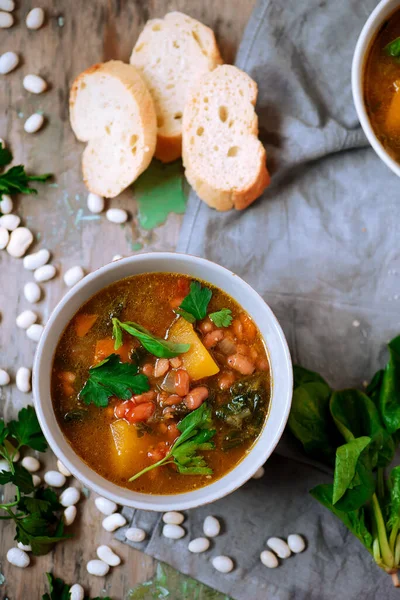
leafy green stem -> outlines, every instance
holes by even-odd
[[[163,458],[157,462],[150,465],[141,471],[137,473],[129,479],[129,483],[137,479],[146,473],[154,469],[155,468],[169,464],[174,464],[174,459],[170,460],[172,456],[172,448],[167,455]]]
[[[376,493],[372,494],[372,507],[374,516],[376,523],[379,542],[382,557],[386,567],[393,568],[394,564],[394,557],[389,545],[385,524],[382,513]]]

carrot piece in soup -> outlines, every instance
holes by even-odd
[[[396,85],[396,90],[390,103],[386,117],[386,128],[391,135],[400,135],[400,87]],[[398,83],[400,84],[400,80]]]
[[[111,338],[105,338],[96,342],[94,362],[97,363],[103,360],[112,354],[118,354],[123,362],[128,362],[130,357],[131,346],[127,341],[117,350],[114,349],[114,340]]]
[[[98,318],[98,315],[92,314],[88,314],[80,313],[75,318],[75,330],[78,337],[84,337],[91,329]]]
[[[194,330],[192,325],[182,318],[174,322],[169,331],[168,340],[177,343],[186,343],[190,344],[190,349],[185,353],[180,356],[183,364],[183,368],[187,371],[191,380],[197,380],[214,375],[219,372],[220,369],[208,351],[202,343]]]

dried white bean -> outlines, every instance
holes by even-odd
[[[44,476],[44,479],[47,484],[52,487],[61,487],[65,484],[66,480],[65,476],[60,473],[61,472],[55,471],[47,471]]]
[[[26,545],[20,542],[18,542],[17,545],[18,548],[26,552],[31,552],[32,550],[31,546],[30,545]]]
[[[112,532],[126,524],[126,519],[119,513],[115,513],[108,516],[103,520],[102,524],[103,528],[107,531]]]
[[[30,310],[25,310],[17,316],[16,321],[16,326],[22,329],[27,329],[36,322],[38,317],[37,314]]]
[[[44,22],[45,14],[43,9],[38,7],[32,9],[28,14],[26,18],[26,26],[30,29],[37,30],[42,26]]]
[[[183,522],[185,518],[183,514],[175,511],[165,512],[162,518],[163,522],[167,524],[172,524],[179,525]]]
[[[290,549],[293,553],[300,553],[304,551],[305,547],[305,542],[301,535],[295,534],[289,534],[287,542]]]
[[[96,552],[98,557],[98,558],[104,562],[108,565],[112,567],[118,566],[121,562],[120,557],[114,553],[110,547],[106,545],[102,545],[97,548]]]
[[[91,192],[88,194],[87,201],[87,206],[90,212],[97,214],[97,213],[101,213],[104,209],[105,202],[103,197],[98,195]]]
[[[100,577],[104,576],[108,573],[110,568],[108,564],[107,564],[101,560],[96,560],[96,559],[88,562],[86,567],[89,574]]]
[[[26,330],[27,337],[33,341],[38,342],[43,334],[44,326],[39,324],[33,324]]]
[[[14,22],[14,18],[13,17],[10,13],[1,11],[0,14],[0,28],[8,28],[12,26]]]
[[[0,386],[4,386],[9,384],[10,382],[10,377],[7,371],[3,370],[5,369],[0,369]]]
[[[32,477],[34,487],[38,487],[41,483],[41,478],[37,475],[33,474]]]
[[[64,280],[65,284],[69,287],[73,286],[81,280],[85,275],[84,271],[81,266],[74,266],[67,270],[64,275]]]
[[[9,472],[10,470],[9,462],[4,459],[0,459],[0,472],[5,471],[5,472]]]
[[[0,250],[6,248],[7,244],[8,244],[10,235],[7,229],[3,227],[0,227]]]
[[[35,133],[40,130],[44,123],[44,117],[42,114],[38,113],[34,113],[25,121],[24,126],[24,128],[25,132],[30,133]]]
[[[220,524],[218,520],[214,517],[209,515],[205,518],[204,522],[203,527],[204,534],[208,537],[215,537],[219,535],[220,531]]]
[[[201,537],[200,537],[191,541],[188,546],[189,551],[193,553],[201,553],[209,549],[210,543],[209,539]]]
[[[3,194],[3,195],[0,201],[0,212],[4,215],[9,214],[12,212],[13,208],[13,202],[11,197],[7,194]]]
[[[0,217],[0,227],[3,227],[9,231],[14,231],[19,225],[21,221],[20,217],[18,215],[12,214],[7,214]]]
[[[34,271],[34,277],[37,282],[43,282],[53,279],[56,274],[56,269],[53,265],[49,264],[47,264],[40,267]]]
[[[49,261],[50,257],[50,253],[48,249],[42,249],[34,253],[26,255],[23,260],[23,264],[24,268],[30,271],[33,271],[40,267],[44,265]]]
[[[261,466],[255,473],[252,478],[257,480],[258,479],[262,478],[264,476],[265,470],[263,466]]]
[[[19,227],[11,232],[10,239],[6,249],[8,253],[12,256],[16,258],[21,258],[26,252],[29,247],[32,243],[34,238],[32,232],[28,228],[24,227]],[[13,216],[11,215],[5,215],[8,216]]]
[[[11,12],[15,9],[15,4],[14,0],[0,0],[0,10]]]
[[[24,77],[23,82],[23,86],[27,91],[35,94],[39,94],[44,92],[47,88],[47,84],[45,80],[41,77],[37,75],[33,74],[29,74]]]
[[[19,59],[18,55],[15,52],[9,51],[0,56],[0,74],[4,75],[9,73],[15,69],[18,65]]]
[[[31,473],[38,471],[41,467],[39,460],[36,458],[31,456],[27,456],[22,459],[21,463],[24,468]]]
[[[135,527],[130,527],[132,528],[127,529],[125,533],[125,537],[130,541],[139,543],[143,541],[146,537],[146,533],[143,529]]]
[[[80,498],[80,491],[75,487],[69,487],[64,490],[60,496],[59,500],[62,506],[67,507],[77,504]]]
[[[74,522],[75,518],[76,518],[77,510],[76,506],[73,505],[68,507],[64,510],[64,519],[65,525],[69,526],[70,525]]]
[[[103,497],[97,497],[95,500],[95,504],[98,510],[103,514],[107,516],[108,516],[114,513],[117,509],[117,504],[114,502]]]
[[[106,217],[109,221],[117,224],[121,224],[126,222],[128,218],[128,215],[126,211],[122,209],[114,208],[112,209],[108,209],[106,213]]]
[[[26,393],[30,392],[31,388],[31,370],[25,367],[21,367],[17,370],[16,377],[16,385],[18,389],[22,392]]]
[[[65,477],[67,477],[71,476],[71,474],[70,472],[64,465],[60,460],[57,460],[57,468],[61,474],[62,473]]]
[[[41,296],[41,290],[37,283],[33,282],[29,282],[25,284],[24,289],[24,295],[27,301],[31,303],[36,303],[40,300]]]
[[[85,593],[83,587],[79,584],[75,584],[73,585],[72,585],[69,592],[70,596],[70,600],[84,600]]]
[[[186,532],[184,528],[183,528],[179,525],[171,524],[167,524],[163,526],[163,528],[162,532],[164,536],[165,537],[176,540],[181,538],[185,536]]]
[[[27,553],[20,549],[15,547],[8,550],[7,555],[7,559],[9,563],[17,567],[26,568],[30,563],[30,558]]]
[[[228,573],[232,571],[234,567],[234,566],[233,562],[231,558],[227,556],[219,555],[221,556],[214,557],[212,560],[212,564],[216,570],[217,570],[222,573]]]
[[[114,255],[112,259],[113,262],[119,260],[123,258],[123,256],[119,254],[115,255]]]
[[[279,558],[284,559],[288,558],[291,554],[290,548],[287,543],[283,540],[276,537],[272,537],[267,540],[267,545],[276,553]]]
[[[267,550],[263,550],[260,555],[260,559],[263,565],[269,568],[275,568],[279,566],[279,564],[278,560],[276,556],[273,552]]]

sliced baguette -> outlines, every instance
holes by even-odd
[[[140,174],[147,168],[154,154],[157,130],[155,110],[152,98],[140,74],[133,66],[125,64],[120,61],[111,61],[92,66],[77,77],[72,86],[70,96],[70,117],[72,129],[79,141],[87,142],[82,159],[83,177],[86,185],[91,192],[110,198],[114,197],[135,181]]]
[[[248,75],[234,66],[223,65],[204,75],[193,89],[185,106],[183,118],[183,160],[186,177],[201,199],[217,210],[224,211],[232,208],[244,209],[260,195],[269,184],[270,179],[266,164],[266,152],[258,137],[258,120],[254,108],[257,95],[257,85]]]
[[[191,86],[202,74],[210,71],[223,62],[212,30],[181,12],[170,12],[162,19],[155,19],[147,22],[133,49],[130,61],[142,74],[154,100],[157,117],[158,136],[155,156],[163,162],[170,162],[181,156],[182,134],[182,116],[185,103]]]

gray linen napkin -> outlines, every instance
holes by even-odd
[[[374,154],[359,127],[351,96],[350,67],[356,40],[367,17],[376,4],[375,0],[338,0],[261,0],[251,16],[236,62],[256,80],[259,86],[258,111],[261,137],[266,146],[273,183],[260,200],[244,212],[216,213],[191,193],[178,250],[212,259],[236,272],[260,292],[276,314],[285,331],[294,361],[323,374],[334,387],[358,386],[384,363],[386,342],[400,330],[400,221],[399,210],[400,182]],[[390,578],[378,569],[356,539],[307,494],[310,488],[329,479],[326,473],[304,460],[297,446],[286,436],[276,452],[294,459],[290,461],[276,454],[267,462],[265,478],[247,483],[243,488],[212,506],[191,510],[187,526],[191,538],[200,535],[202,519],[209,513],[220,516],[225,530],[207,554],[193,557],[187,550],[188,537],[174,543],[162,537],[159,515],[128,510],[126,515],[152,532],[144,551],[238,600],[337,600],[399,598],[399,592],[391,588]],[[284,562],[279,569],[269,571],[260,564],[259,555],[270,535],[284,536],[295,531],[304,534],[308,542],[307,551]],[[236,560],[237,569],[229,575],[220,575],[210,566],[210,557],[224,552]]]

